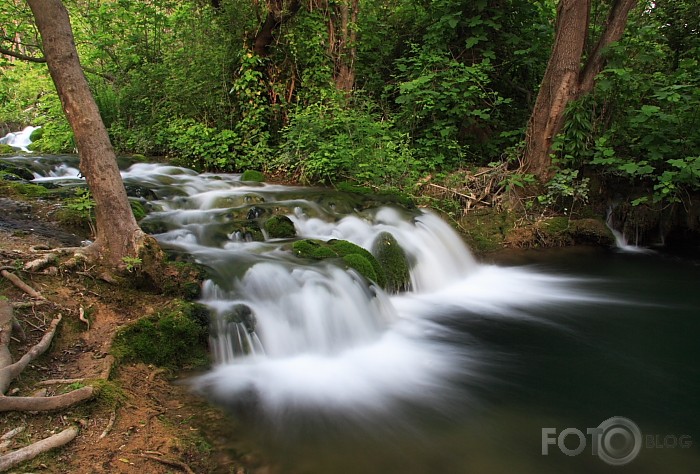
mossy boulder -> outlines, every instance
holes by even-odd
[[[262,172],[255,170],[247,170],[242,173],[240,180],[250,182],[262,182],[266,179]]]
[[[175,369],[190,367],[202,367],[208,364],[207,348],[209,317],[208,311],[203,305],[175,300],[169,307],[149,316],[144,317],[118,331],[111,349],[112,354],[122,361],[142,362]]]
[[[17,149],[9,145],[4,144],[0,144],[0,154],[12,154],[17,152]]]
[[[294,225],[290,218],[286,216],[273,216],[264,222],[264,228],[270,238],[291,238],[296,236],[296,233]]]
[[[342,240],[331,240],[327,242],[309,239],[297,241],[293,244],[293,251],[298,257],[320,260],[331,258],[342,259],[346,267],[355,269],[367,279],[376,283],[383,289],[386,285],[386,276],[384,270],[373,254],[361,247],[348,241]]]
[[[386,282],[384,288],[391,293],[396,293],[409,290],[411,286],[410,277],[410,270],[406,255],[404,251],[393,236],[393,235],[387,232],[383,232],[376,237],[372,247],[372,252],[383,269],[386,276]]]

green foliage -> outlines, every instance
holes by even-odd
[[[338,181],[353,181],[362,185],[390,187],[402,187],[413,180],[416,163],[408,143],[407,135],[396,130],[392,123],[375,116],[371,112],[360,109],[343,107],[338,101],[329,100],[298,109],[283,132],[283,152],[277,163],[307,181],[332,183]]]
[[[125,256],[127,257],[122,257],[122,261],[125,265],[125,267],[128,272],[132,272],[136,269],[140,267],[143,262],[141,258],[135,257],[131,257]]]
[[[538,196],[538,201],[542,204],[548,207],[555,207],[567,214],[571,216],[574,212],[574,209],[577,204],[584,204],[588,202],[589,188],[589,178],[579,178],[579,171],[566,168],[559,170],[546,185],[547,193],[543,195]]]
[[[208,335],[208,316],[205,309],[201,305],[176,301],[169,309],[163,310],[151,316],[144,317],[119,331],[116,336],[112,348],[112,352],[115,356],[124,361],[138,361],[171,368],[182,368],[188,366],[200,366],[206,364],[207,358],[206,350]]]

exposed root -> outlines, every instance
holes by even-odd
[[[24,270],[31,272],[37,272],[42,270],[53,263],[57,260],[57,254],[50,253],[29,262],[24,265]]]
[[[154,455],[146,454],[140,454],[139,456],[144,458],[153,460],[158,462],[172,467],[176,467],[189,474],[195,474],[193,470],[189,466],[183,462],[167,458]]]
[[[47,350],[55,334],[56,329],[62,318],[60,313],[50,324],[48,329],[40,341],[35,345],[18,361],[0,368],[0,394],[4,394],[12,381],[24,370],[29,363]],[[10,306],[5,301],[3,306]]]
[[[11,411],[53,411],[68,408],[87,400],[93,397],[95,391],[92,386],[86,386],[61,395],[46,397],[39,397],[35,396],[23,397],[0,397],[0,412]]]
[[[25,283],[18,277],[14,274],[5,269],[0,270],[0,274],[11,282],[17,287],[19,288],[30,296],[39,300],[43,300],[44,298],[41,294]]]
[[[110,432],[113,427],[116,420],[116,410],[111,413],[111,415],[107,425],[99,437],[99,439],[104,439]]]
[[[57,385],[66,384],[67,385],[75,383],[81,383],[86,379],[82,378],[74,378],[72,379],[50,379],[41,381],[35,384],[38,386],[44,386]]]
[[[62,446],[73,440],[77,435],[79,431],[78,427],[73,426],[55,435],[9,453],[0,457],[0,472],[10,469],[20,463],[34,458],[40,454]]]
[[[90,328],[90,324],[89,320],[85,318],[85,312],[83,307],[81,306],[79,309],[79,319],[86,324],[88,331]]]

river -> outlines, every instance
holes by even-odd
[[[513,473],[696,472],[700,464],[700,344],[700,266],[696,260],[662,254],[583,248],[547,251],[510,252],[488,261],[475,259],[450,226],[429,210],[407,208],[370,196],[359,196],[325,189],[242,182],[239,175],[204,174],[161,164],[122,164],[125,184],[150,212],[142,223],[167,248],[188,254],[210,270],[201,300],[212,312],[212,370],[191,380],[192,388],[225,408],[256,449],[291,473]],[[291,244],[302,238],[348,240],[371,251],[379,235],[389,232],[404,251],[411,270],[409,291],[387,293],[335,260],[319,261],[297,257]],[[37,180],[69,185],[79,182],[74,158],[33,156],[14,159],[30,162]],[[255,227],[273,215],[286,215],[294,225],[294,238],[272,238]]]

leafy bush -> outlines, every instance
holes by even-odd
[[[392,122],[375,116],[368,111],[355,108],[347,108],[335,101],[313,103],[307,107],[298,109],[291,118],[290,123],[283,131],[282,153],[277,163],[300,176],[302,180],[331,183],[350,180],[365,185],[387,187],[401,187],[412,181],[417,164],[409,145],[407,135],[396,130]]]

